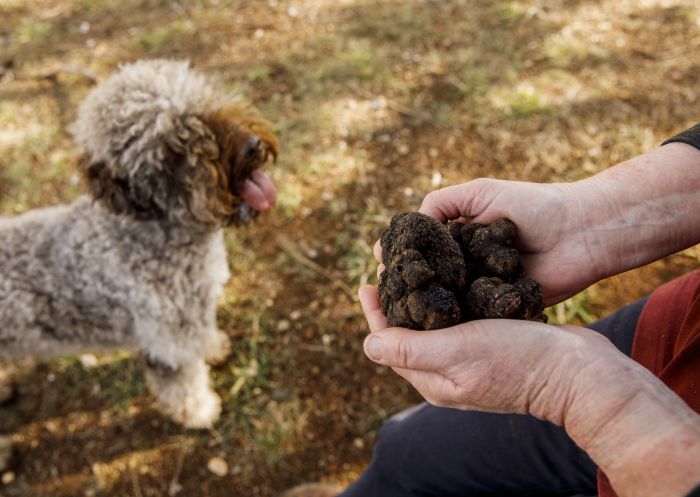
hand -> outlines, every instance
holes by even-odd
[[[604,470],[620,497],[667,497],[685,495],[700,479],[700,417],[650,372],[621,353],[604,337],[593,331],[572,326],[551,326],[536,322],[505,320],[473,321],[442,330],[416,331],[400,328],[390,328],[381,312],[376,287],[363,286],[358,294],[372,334],[365,340],[365,354],[374,361],[390,367],[407,380],[433,405],[492,412],[529,414],[564,427],[571,438]]]
[[[573,183],[541,184],[485,179],[479,179],[433,192],[426,196],[420,211],[441,221],[463,218],[471,222],[489,223],[500,217],[509,217],[518,226],[521,259],[529,275],[542,285],[545,304],[550,305],[566,299],[598,280],[645,264],[700,243],[700,196],[696,193],[700,187],[700,151],[684,143],[672,143],[605,170],[591,178]]]
[[[615,368],[620,361],[630,361],[617,351],[607,339],[593,331],[572,326],[552,326],[537,322],[508,320],[487,320],[473,321],[442,330],[417,331],[400,328],[388,328],[388,323],[380,308],[376,287],[363,286],[359,293],[361,304],[372,333],[365,342],[365,351],[369,358],[378,363],[389,366],[413,385],[426,400],[435,405],[471,410],[528,414],[562,425],[579,387],[585,390],[586,373],[591,365],[601,370]]]
[[[552,305],[573,295],[601,278],[610,262],[605,254],[596,250],[595,233],[588,230],[587,211],[575,184],[540,184],[487,179],[479,179],[460,185],[452,186],[427,194],[419,211],[444,222],[461,218],[471,222],[488,224],[501,217],[512,219],[518,228],[519,236],[517,247],[521,253],[521,260],[528,274],[542,285],[544,305]],[[586,201],[597,202],[593,197]]]

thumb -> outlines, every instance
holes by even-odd
[[[443,330],[417,331],[400,328],[391,328],[370,334],[365,340],[364,345],[365,354],[373,361],[383,365],[410,370],[427,371],[437,371],[450,362],[450,358],[455,352],[455,334],[460,332],[454,328]]]

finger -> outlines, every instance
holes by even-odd
[[[360,302],[371,332],[375,332],[388,328],[388,323],[387,318],[383,315],[379,301],[377,288],[370,285],[363,285],[358,292]]]
[[[372,334],[365,339],[364,348],[366,355],[373,361],[387,366],[420,371],[440,371],[454,362],[454,356],[468,350],[468,344],[466,338],[468,334],[464,332],[469,326],[458,325],[454,327],[441,330],[421,331],[410,330],[402,328],[391,328],[380,330]]]
[[[382,273],[386,270],[386,266],[383,264],[379,264],[378,268],[377,269],[377,276],[378,280],[380,278]]]
[[[376,260],[381,263],[383,262],[382,255],[382,250],[381,245],[379,240],[377,240],[374,245],[373,250],[374,255]]]
[[[255,183],[251,180],[247,179],[244,184],[241,194],[245,202],[249,204],[254,210],[263,211],[270,209],[270,205],[262,189]]]
[[[267,174],[260,170],[256,170],[252,173],[251,178],[253,181],[263,192],[270,205],[274,205],[277,200],[277,192],[274,184],[270,177]]]

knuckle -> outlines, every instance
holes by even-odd
[[[413,350],[409,340],[403,336],[399,336],[396,346],[397,360],[401,368],[407,369],[411,369],[411,365],[413,362],[412,356]]]

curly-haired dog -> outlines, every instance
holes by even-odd
[[[215,303],[229,275],[221,228],[247,217],[250,210],[266,210],[275,202],[275,186],[258,168],[277,153],[277,140],[267,123],[221,97],[212,84],[183,61],[142,61],[126,66],[92,91],[80,107],[72,132],[86,159],[83,171],[90,193],[68,205],[33,211],[16,217],[0,219],[0,357],[66,354],[108,346],[137,348],[145,358],[147,383],[165,412],[188,427],[208,427],[219,417],[221,401],[210,386],[207,363],[223,360],[229,352],[229,338],[215,326]]]

